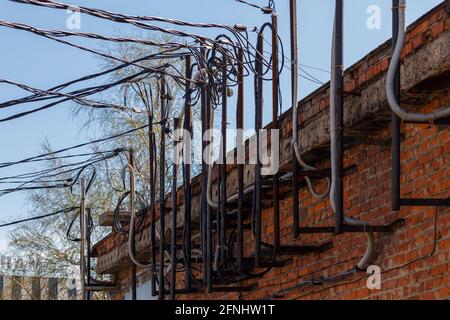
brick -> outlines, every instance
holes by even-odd
[[[365,279],[353,283],[363,272],[332,284],[309,286],[291,291],[285,299],[450,299],[450,247],[449,228],[450,222],[449,209],[441,208],[439,212],[437,246],[433,247],[434,233],[434,209],[419,207],[403,207],[400,212],[391,212],[391,154],[389,148],[363,145],[355,145],[345,150],[345,166],[356,166],[357,170],[344,178],[345,214],[375,224],[386,224],[403,217],[406,223],[395,232],[376,234],[377,248],[376,259],[372,263],[382,267],[382,290],[368,290]],[[268,298],[273,292],[309,279],[330,276],[351,269],[364,253],[366,242],[365,235],[356,233],[301,235],[300,239],[294,239],[291,234],[293,221],[291,187],[289,183],[284,188],[280,211],[281,241],[285,245],[300,244],[314,244],[332,240],[334,248],[325,252],[293,257],[293,263],[283,268],[274,268],[258,280],[259,288],[251,292],[242,292],[240,298],[245,299]],[[402,131],[405,137],[402,143],[402,197],[416,198],[421,196],[434,197],[446,197],[450,189],[450,128],[440,126],[402,124]],[[364,94],[365,87],[375,84],[380,86],[379,94],[384,98],[384,83],[375,81],[389,66],[390,57],[386,50],[371,54],[346,75],[345,89],[348,93],[357,90]],[[415,50],[431,41],[447,29],[449,20],[441,9],[429,16],[429,20],[418,23],[408,35],[402,56],[416,54]],[[313,198],[302,180],[300,194],[301,226],[332,226],[334,222],[329,200],[321,201]],[[299,118],[303,124],[311,121],[310,117],[329,110],[329,90],[324,90],[323,94],[315,95],[300,104]],[[430,100],[427,104],[417,103],[417,112],[439,109],[450,101],[450,93],[441,93],[442,98],[425,97]],[[272,243],[274,228],[272,221],[272,208],[263,211],[263,242]],[[237,299],[237,294],[214,293],[214,294],[179,295],[178,299]],[[391,139],[389,126],[375,124],[377,131],[366,135],[374,139]],[[108,251],[127,239],[123,237],[110,237],[103,244],[102,252]],[[248,229],[245,233],[245,251],[247,257],[254,253],[254,241]],[[317,158],[314,164],[323,168],[329,168],[330,164],[327,152],[323,152],[325,159]],[[289,139],[292,131],[291,123],[288,119],[283,125],[283,139]],[[345,102],[352,103],[350,112],[359,112],[358,99],[353,95]],[[122,284],[129,283],[129,270],[119,274],[119,280]],[[326,185],[324,179],[314,179],[314,185],[322,191]],[[180,288],[183,283],[183,273],[179,272],[178,284]],[[413,101],[415,95],[411,95],[407,101]],[[386,106],[386,115],[389,116],[389,110]],[[250,223],[251,219],[247,218],[246,223]]]
[[[434,276],[440,275],[446,272],[447,268],[447,266],[446,264],[443,264],[436,266],[431,269],[431,275]]]
[[[425,32],[427,30],[428,26],[428,20],[425,20],[412,29],[410,33],[411,37],[414,37]]]
[[[444,31],[445,25],[443,21],[437,23],[432,27],[431,32],[431,33],[433,37],[437,37],[439,35]]]
[[[425,43],[423,35],[419,35],[412,40],[412,45],[413,49],[417,49],[423,45]]]

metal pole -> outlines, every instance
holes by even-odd
[[[86,255],[87,259],[87,269],[86,267],[87,275],[86,286],[85,288],[90,286],[91,284],[91,260],[90,262],[91,255],[90,257],[91,251],[91,228],[89,227],[89,223],[92,219],[91,214],[91,210],[90,208],[86,208],[86,216],[85,220],[86,226],[86,245],[87,251]],[[91,292],[88,290],[86,293],[86,300],[91,300]]]
[[[343,229],[343,214],[344,210],[343,199],[343,131],[344,123],[343,119],[344,113],[343,78],[343,0],[336,0],[335,27],[335,44],[336,48],[335,52],[336,70],[336,90],[335,94],[336,102],[336,117],[337,138],[336,136],[337,144],[337,161],[338,165],[336,169],[336,187],[335,185],[337,196],[336,202],[335,223],[335,233],[341,233]]]
[[[165,142],[166,116],[166,82],[164,77],[161,77],[160,87],[161,113],[160,149],[160,188],[159,192],[160,216],[160,233],[159,276],[159,299],[162,300],[164,299],[164,275],[165,237],[165,167],[166,163],[165,158]]]
[[[255,224],[254,228],[255,230],[255,265],[257,268],[260,264],[261,240],[261,174],[260,147],[260,131],[262,127],[263,92],[263,67],[264,37],[263,33],[258,33],[258,43],[257,47],[260,52],[257,52],[255,68],[256,69],[255,82],[256,88],[255,119],[256,141],[256,163],[254,199],[253,209]]]
[[[272,24],[273,28],[272,33],[272,99],[272,130],[279,130],[278,107],[279,109],[279,79],[278,56],[278,17],[275,12],[272,15]],[[273,206],[274,204],[273,213],[274,235],[274,255],[278,255],[280,244],[280,216],[279,181],[279,173],[278,170],[273,176]]]
[[[178,155],[176,154],[178,150],[179,137],[177,135],[177,130],[179,129],[180,119],[178,118],[174,118],[174,127],[173,125],[174,132],[173,159],[172,172],[172,196],[171,194],[172,202],[172,219],[171,242],[171,275],[170,292],[170,296],[171,300],[175,300],[176,296],[176,264],[177,254],[176,256],[177,248],[177,196],[178,166],[177,159]]]
[[[207,174],[208,170],[207,165],[203,156],[207,145],[204,139],[205,133],[207,130],[209,120],[207,116],[207,98],[206,83],[203,83],[201,90],[201,112],[202,134],[202,164],[201,187],[201,213],[200,217],[201,231],[201,235],[203,266],[203,279],[204,285],[207,285],[208,275],[207,250],[207,232],[206,228],[207,222],[206,220],[208,203],[207,205]],[[206,50],[203,48],[201,48],[201,55],[206,58]],[[205,65],[201,65],[201,68],[207,67]]]
[[[245,147],[243,134],[244,114],[244,72],[243,49],[239,47],[238,54],[238,58],[239,62],[238,67],[238,91],[236,119],[236,125],[238,130],[237,139],[237,147],[244,154],[243,159],[239,159],[239,152],[237,156],[238,162],[238,221],[237,244],[237,260],[238,272],[240,275],[243,271],[243,246],[244,238],[243,230],[244,186],[244,165],[243,161],[245,161]]]
[[[221,159],[221,163],[219,164],[220,176],[220,243],[220,252],[221,262],[224,263],[225,257],[225,252],[224,247],[226,243],[226,216],[227,194],[226,190],[227,176],[226,155],[227,143],[226,135],[227,125],[227,96],[228,92],[227,81],[227,60],[225,55],[222,60],[223,65],[222,70],[222,107],[221,136],[222,142]]]
[[[131,265],[132,286],[132,300],[136,300],[137,298],[137,267],[133,262]],[[129,157],[129,163],[132,168],[134,168],[134,150],[130,148]],[[131,242],[132,247],[132,251],[135,252],[135,242],[133,238]],[[133,184],[131,174],[130,175],[130,185]],[[130,200],[130,213],[131,211],[131,206],[133,205]],[[130,199],[132,199],[134,195],[131,195]],[[132,227],[131,225],[130,228]]]
[[[157,289],[156,284],[157,273],[156,264],[156,253],[157,249],[156,242],[156,221],[155,204],[156,190],[155,171],[155,167],[154,165],[156,157],[154,150],[155,144],[155,136],[153,130],[153,115],[149,109],[148,121],[149,125],[148,140],[149,138],[149,162],[150,194],[150,218],[151,222],[150,231],[151,258],[151,295],[156,296]]]
[[[297,108],[298,101],[297,100],[298,74],[298,53],[297,22],[297,4],[296,0],[290,0],[290,22],[291,44],[291,86],[292,104],[292,108]],[[299,185],[298,181],[299,177],[299,164],[295,153],[294,146],[292,146],[292,169],[293,175],[292,179],[293,205],[293,235],[296,239],[299,235]],[[292,120],[298,122],[298,118]],[[293,115],[297,113],[293,113]]]
[[[401,173],[400,158],[400,118],[393,112],[391,112],[391,134],[392,138],[391,145],[392,177],[392,192],[391,196],[392,200],[392,211],[400,211],[400,177]],[[395,49],[397,42],[399,23],[398,10],[399,12],[399,0],[392,0],[392,19],[393,23],[392,34],[392,53]],[[394,88],[396,98],[399,103],[400,99],[400,65],[399,63],[395,77]]]
[[[85,182],[84,178],[81,178],[80,181],[81,196],[80,215],[80,227],[81,231],[80,252],[80,270],[81,286],[82,300],[86,300],[86,259],[85,255],[86,241],[86,228],[85,213],[86,209],[85,204],[86,199],[85,188]]]
[[[212,260],[212,247],[213,243],[212,238],[212,214],[211,210],[212,210],[211,206],[206,202],[206,247],[207,269],[207,288],[209,293],[212,293],[213,289]],[[211,97],[208,91],[206,94],[206,111],[207,129],[212,129],[210,128],[211,106]],[[205,172],[206,172],[208,176],[208,164],[206,164]],[[205,195],[206,197],[206,192]]]
[[[192,125],[191,114],[191,105],[190,82],[186,80],[185,91],[186,91],[184,121],[183,127],[184,129],[184,134],[188,132],[190,136],[188,142],[184,137],[183,142],[183,159],[184,157],[183,166],[184,202],[184,219],[185,223],[184,227],[185,233],[183,240],[185,244],[185,269],[185,286],[186,290],[191,290],[191,274],[192,270],[191,265],[191,239],[192,235],[191,226],[191,198],[192,194],[191,187],[191,166],[190,162],[186,162],[187,158],[190,161],[191,157]],[[186,56],[185,75],[187,79],[192,79],[191,68],[191,56]]]

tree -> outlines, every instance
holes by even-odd
[[[78,210],[19,225],[11,231],[9,249],[12,254],[23,257],[25,261],[34,261],[33,265],[25,263],[24,270],[15,270],[19,273],[26,270],[40,276],[65,276],[69,267],[79,264],[79,243],[67,240],[67,229],[78,214]],[[102,137],[140,127],[148,123],[150,117],[155,122],[161,119],[158,93],[159,81],[155,74],[148,74],[113,88],[107,92],[97,96],[95,99],[146,110],[142,113],[104,109],[89,109],[75,105],[72,106],[73,119],[80,122],[82,129],[100,129]],[[91,208],[94,220],[103,212],[113,210],[116,206],[122,188],[121,169],[127,161],[127,154],[123,153],[118,156],[95,164],[97,176],[89,192],[86,205]],[[95,152],[120,148],[133,148],[134,152],[137,177],[137,188],[148,204],[149,198],[149,142],[147,130],[140,130],[114,140],[94,145],[87,151]],[[44,215],[65,208],[80,206],[80,188],[76,185],[71,188],[36,190],[30,192],[28,198],[33,215]],[[110,54],[129,61],[164,50],[129,42],[106,47]],[[69,178],[64,169],[71,159],[53,159],[45,164],[45,169],[55,170],[57,174],[55,178],[64,180]],[[168,77],[173,113],[179,112],[183,105],[182,96],[178,85]],[[134,66],[129,66],[109,74],[107,81],[115,81],[137,73],[141,68]],[[151,59],[140,62],[141,65],[154,67],[168,62],[173,64],[182,71],[179,57],[167,60]],[[109,231],[95,226],[93,233],[93,244]],[[104,59],[100,61],[101,69],[109,69],[118,65],[117,61]],[[136,36],[162,42],[170,40],[164,37],[155,40],[155,34],[140,34]],[[79,237],[79,224],[76,220],[71,231],[72,237]],[[51,152],[53,147],[46,141],[43,145],[43,152]],[[82,175],[88,179],[93,169],[89,166]],[[160,126],[154,126],[157,142],[161,133]],[[167,161],[167,177],[171,175],[171,163]],[[169,190],[171,180],[167,178],[166,189]],[[199,113],[194,110],[194,116]]]

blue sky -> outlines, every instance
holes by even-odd
[[[25,32],[0,27],[0,36],[2,47],[0,54],[0,78],[12,80],[43,89],[92,73],[99,70],[98,59],[92,55]],[[13,121],[0,124],[0,162],[16,160],[40,153],[40,145],[46,139],[56,148],[68,146],[97,137],[103,136],[101,132],[80,132],[80,125],[70,117],[68,105],[61,105],[56,108]],[[89,6],[122,13],[159,16],[186,20],[196,22],[213,22],[233,25],[237,23],[252,26],[258,26],[267,21],[268,16],[263,15],[257,10],[238,3],[232,0],[168,0],[161,1],[135,0],[112,0],[80,1],[70,0],[71,4]],[[351,65],[391,36],[391,0],[345,0],[345,67]],[[334,0],[298,0],[300,63],[306,65],[328,70],[330,65],[330,46]],[[2,0],[0,4],[0,19],[15,22],[20,22],[43,28],[66,30],[66,20],[69,14],[61,10],[55,10],[14,3]],[[33,209],[26,203],[25,194],[21,192],[0,198],[0,223],[21,217],[33,215]],[[82,15],[81,31],[97,32],[106,35],[126,34],[131,31],[131,27],[121,24],[116,24]],[[276,3],[279,16],[279,30],[285,46],[286,55],[289,56],[289,0],[278,0]],[[443,0],[408,0],[408,21],[412,22]],[[381,30],[369,30],[365,24],[368,18],[367,9],[371,5],[378,5],[381,10]],[[9,86],[0,85],[0,100],[5,101],[25,95]],[[281,83],[285,110],[287,109],[290,92],[289,70],[285,70]],[[304,96],[320,86],[307,80],[300,79],[300,95]],[[329,73],[307,68],[306,70],[325,83],[329,79]],[[1,229],[0,234],[0,252],[5,250],[7,242],[7,229]],[[76,40],[76,42],[94,48],[101,48],[99,41],[85,40]],[[203,31],[195,28],[195,32],[213,37],[218,34],[217,30]],[[0,176],[14,174],[16,170],[2,169]],[[264,0],[252,0],[262,6],[268,3]],[[0,111],[0,117],[4,117],[8,112]],[[252,105],[250,96],[247,100],[247,105]],[[194,29],[181,29],[189,32]],[[251,88],[251,81],[246,87]]]

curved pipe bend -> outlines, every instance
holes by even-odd
[[[300,148],[298,142],[298,122],[297,124],[298,118],[297,116],[298,112],[297,93],[296,84],[293,89],[292,99],[293,109],[293,132],[292,145],[295,156],[298,162],[302,168],[313,171],[318,169],[306,163],[302,158]],[[321,199],[325,199],[329,195],[331,187],[331,180],[327,176],[327,188],[325,192],[321,194],[316,191],[313,185],[312,180],[310,177],[305,176],[305,180],[306,180],[311,193],[315,198]],[[295,61],[295,66],[292,67],[297,70],[297,66]],[[296,72],[295,78],[298,77],[298,73]]]
[[[333,30],[331,74],[330,91],[330,130],[331,152],[331,162],[332,174],[330,190],[330,201],[333,212],[336,212],[336,197],[337,197],[335,185],[337,180],[336,171],[336,167],[340,165],[337,160],[338,156],[338,150],[336,141],[337,137],[338,129],[335,124],[336,104],[335,96],[334,92],[336,92],[336,68],[337,64],[335,59],[337,50],[335,41],[336,35],[336,22],[335,20]],[[367,240],[367,247],[365,253],[355,267],[359,270],[364,270],[371,261],[374,255],[375,248],[375,244],[373,232],[366,232]],[[344,214],[343,216],[344,224],[362,226],[368,226],[369,222],[362,221],[349,217]]]
[[[126,172],[129,171],[130,177],[130,220],[128,238],[128,251],[130,259],[136,266],[143,268],[147,268],[151,266],[151,263],[147,264],[140,263],[135,256],[135,253],[133,249],[135,238],[135,219],[136,215],[135,208],[135,173],[134,168],[130,164],[126,164],[122,169],[122,179],[125,181]]]
[[[373,232],[366,232],[367,240],[367,245],[366,250],[363,256],[358,263],[356,267],[360,270],[364,270],[367,268],[371,261],[374,255],[375,247],[375,243],[374,236]],[[344,223],[348,225],[359,226],[367,226],[370,225],[366,222],[351,218],[344,215]]]
[[[432,122],[437,119],[445,118],[450,116],[450,107],[448,106],[435,111],[434,112],[425,114],[409,112],[405,111],[400,105],[396,98],[394,88],[396,71],[400,62],[401,53],[404,45],[406,25],[406,0],[400,0],[400,4],[398,9],[399,21],[399,25],[396,45],[390,64],[387,75],[386,86],[387,99],[391,109],[398,117],[404,121],[415,122]]]
[[[208,156],[209,157],[208,162],[209,160],[208,169],[207,190],[207,201],[210,206],[217,209],[218,208],[218,204],[212,200],[212,171],[213,165],[212,160],[213,152],[214,136],[211,129],[214,125],[214,108],[211,107],[210,120],[210,142],[211,150]]]

